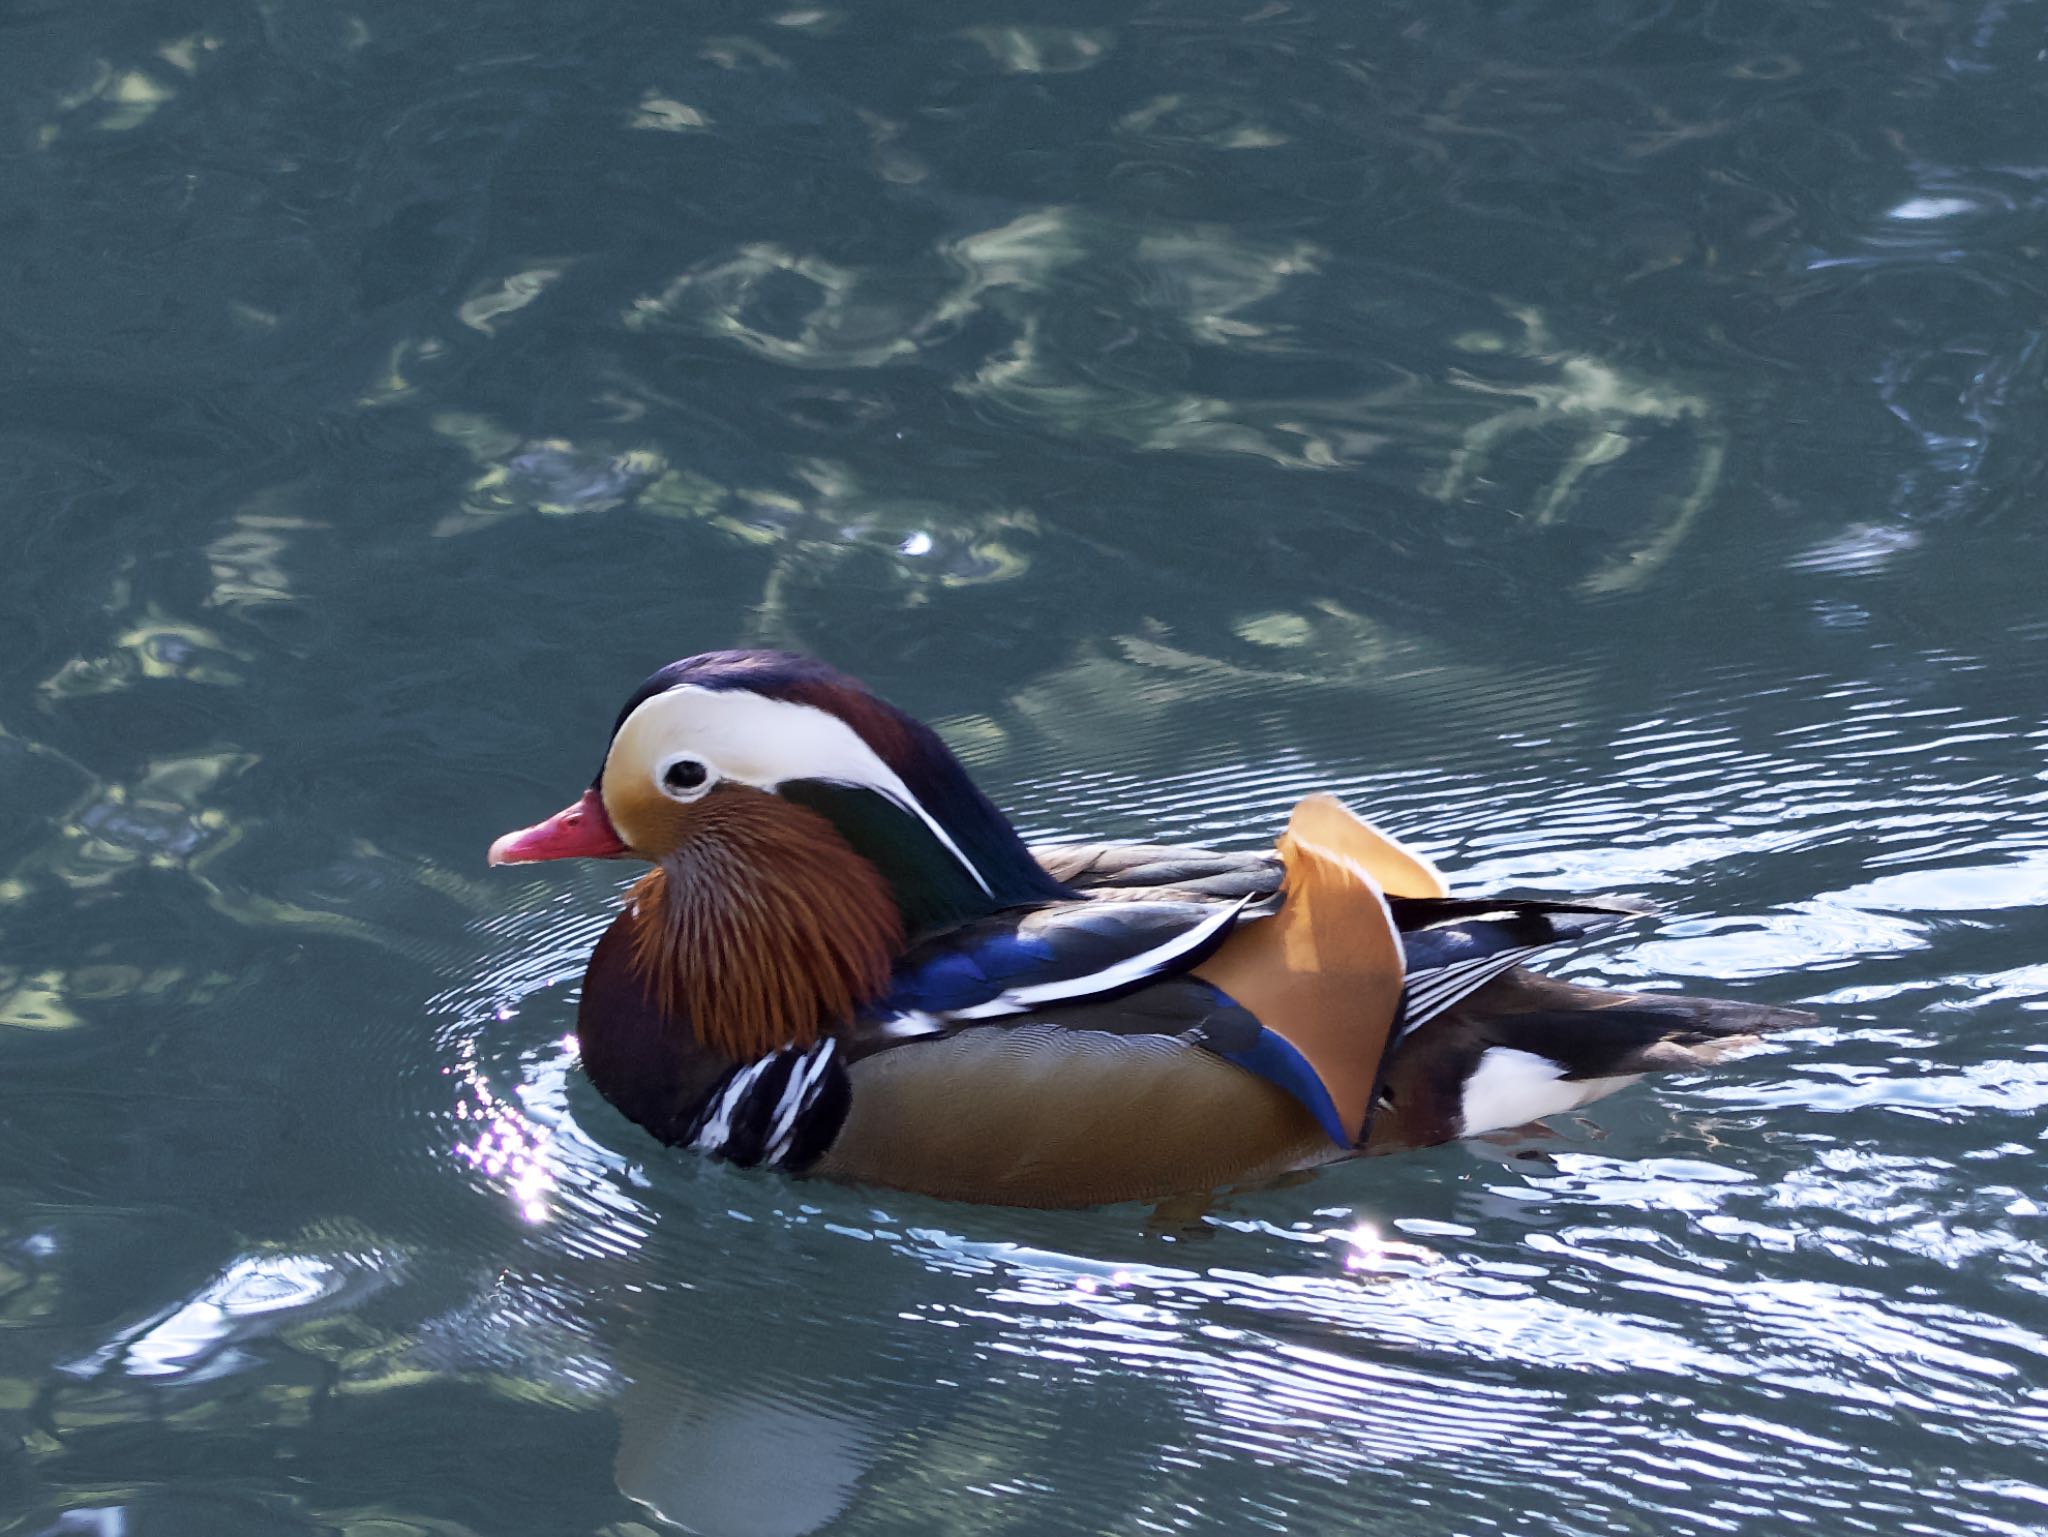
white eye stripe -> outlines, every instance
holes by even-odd
[[[711,776],[772,791],[792,780],[806,779],[866,789],[880,795],[919,820],[986,893],[992,892],[987,880],[941,824],[919,802],[904,782],[843,719],[817,707],[737,690],[713,690],[686,684],[648,698],[631,712],[615,734],[604,771],[607,784],[615,770],[630,774],[636,765],[667,767],[686,758],[704,763]]]

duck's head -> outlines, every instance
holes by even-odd
[[[620,710],[597,778],[576,802],[545,821],[497,839],[488,855],[493,865],[579,857],[644,859],[661,871],[677,927],[710,933],[761,912],[765,923],[863,930],[860,949],[874,950],[878,925],[889,930],[892,955],[908,937],[1001,908],[1043,901],[1062,894],[935,733],[849,677],[809,658],[783,652],[743,650],[706,653],[665,666],[646,680]],[[704,968],[705,958],[685,955],[676,964]]]

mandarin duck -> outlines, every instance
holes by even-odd
[[[1809,1015],[1755,1004],[1591,989],[1542,977],[1522,964],[1537,953],[1642,914],[1639,903],[1454,896],[1429,860],[1322,794],[1299,803],[1273,851],[1233,852],[1132,843],[1029,847],[932,730],[825,664],[791,653],[741,649],[690,657],[657,671],[625,702],[593,785],[561,813],[492,844],[492,865],[581,857],[639,859],[651,864],[588,959],[576,1028],[583,1070],[607,1100],[658,1139],[728,1161],[997,1204],[1072,1206],[1200,1193],[1345,1159],[1518,1127],[1606,1096],[1648,1072],[1695,1069]]]

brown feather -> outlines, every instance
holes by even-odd
[[[883,877],[821,815],[762,791],[727,785],[686,810],[673,851],[633,888],[633,967],[664,1015],[693,1029],[700,1043],[741,1063],[787,1046],[807,1046],[885,991],[903,938],[899,909]]]
[[[1404,950],[1390,912],[1369,872],[1390,841],[1327,796],[1311,796],[1297,806],[1278,844],[1286,874],[1286,901],[1276,916],[1240,926],[1194,974],[1220,988],[1296,1049],[1320,1079],[1348,1136],[1355,1142],[1364,1132],[1374,1083],[1399,1009],[1405,974]]]
[[[1070,1207],[1164,1196],[1271,1178],[1346,1156],[1295,1098],[1271,1084],[1173,1036],[1117,1035],[1028,1021],[975,1028],[910,1049],[884,1051],[855,1063],[849,1119],[813,1173],[955,1199],[1038,1207]]]

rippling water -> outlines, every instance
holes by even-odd
[[[0,13],[0,493],[18,535],[0,575],[0,902],[0,1531],[9,1534],[781,1534],[2030,1532],[2048,1528],[2048,1045],[2048,646],[2038,494],[2045,480],[2040,6],[1960,4],[834,6],[191,3]],[[1665,915],[1563,961],[1566,975],[1804,1004],[1822,1020],[1717,1075],[1646,1086],[1528,1135],[1358,1164],[1189,1210],[1015,1213],[739,1173],[653,1147],[581,1081],[568,1036],[581,960],[615,900],[608,871],[484,872],[483,846],[586,783],[617,700],[655,663],[742,640],[817,649],[935,722],[1034,836],[1141,835],[1255,847],[1305,791],[1332,788],[1424,847],[1462,885],[1649,896]]]

